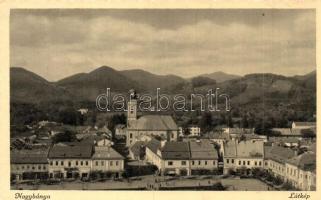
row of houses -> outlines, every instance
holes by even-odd
[[[264,169],[271,172],[275,177],[279,177],[285,181],[289,182],[294,186],[302,190],[315,190],[316,180],[316,161],[315,148],[312,147],[302,154],[298,155],[298,150],[293,148],[289,148],[268,143],[265,140],[251,139],[251,137],[243,140],[236,139],[230,140],[222,140],[222,146],[218,145],[217,141],[211,139],[207,139],[183,141],[159,141],[153,138],[148,141],[139,141],[136,146],[137,152],[140,156],[136,159],[143,159],[157,166],[160,174],[165,175],[173,174],[184,175],[196,175],[202,172],[205,174],[211,174],[219,171],[223,168],[223,174],[245,170],[248,174],[252,174],[252,169],[257,168]]]
[[[80,145],[73,143],[66,143],[62,144],[57,144],[46,150],[27,150],[11,152],[11,174],[13,179],[20,180],[34,178],[88,178],[91,172],[95,171],[108,172],[114,174],[116,177],[121,175],[124,170],[124,158],[110,146],[94,146],[90,144],[84,144]]]
[[[146,155],[145,159],[149,162],[157,166],[159,170],[159,173],[164,175],[168,174],[191,175],[198,174],[201,170],[205,170],[208,172],[213,172],[218,170],[218,154],[213,144],[210,140],[204,140],[184,142],[176,142],[174,141],[170,142],[162,141],[158,141],[152,138],[146,145]]]

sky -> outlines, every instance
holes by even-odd
[[[315,10],[309,9],[299,9],[295,10],[285,9],[97,9],[41,9],[12,9],[10,15],[10,67],[22,67],[33,72],[51,81],[56,81],[77,73],[89,72],[101,66],[109,66],[117,70],[141,69],[160,75],[172,74],[184,77],[192,77],[197,75],[219,71],[232,74],[241,75],[253,73],[274,73],[289,76],[306,74],[316,69],[316,37]]]

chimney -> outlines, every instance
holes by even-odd
[[[163,148],[166,143],[166,140],[161,140],[161,148]]]

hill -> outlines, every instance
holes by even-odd
[[[230,80],[236,79],[241,77],[241,76],[230,74],[225,73],[220,71],[216,72],[207,74],[200,75],[200,76],[210,78],[214,80],[218,83]]]
[[[127,78],[137,82],[147,90],[150,91],[156,91],[157,88],[161,88],[161,90],[166,89],[175,85],[182,83],[186,82],[185,81],[184,79],[178,76],[172,75],[156,75],[146,71],[138,69],[133,69],[135,70],[126,70],[119,72],[122,74],[127,77]]]
[[[103,66],[94,70],[89,73],[83,73],[74,75],[63,79],[57,82],[56,85],[64,88],[72,93],[75,97],[88,100],[95,100],[98,95],[106,92],[107,88],[110,88],[111,92],[128,92],[130,89],[135,88],[139,91],[143,90],[141,86],[135,81],[130,79],[125,76],[120,72],[115,70],[110,67]]]
[[[10,67],[10,98],[11,102],[30,102],[35,103],[44,101],[59,100],[66,100],[71,98],[70,93],[62,88],[61,88],[39,76],[34,73],[19,67]]]

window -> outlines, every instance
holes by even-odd
[[[241,165],[241,161],[239,161],[239,165]]]
[[[83,166],[83,161],[80,162],[81,166]]]
[[[53,161],[50,161],[50,165],[52,166],[53,165]]]
[[[26,167],[22,166],[22,170],[23,169]]]
[[[101,165],[104,166],[104,161],[101,161]]]
[[[172,161],[168,161],[168,165],[171,166],[173,165],[173,162]]]
[[[39,164],[38,169],[41,170],[41,166]]]
[[[182,161],[181,164],[182,165],[186,165],[186,161]]]
[[[43,170],[46,170],[46,166],[43,166]]]
[[[68,164],[69,167],[71,167],[71,161],[69,161]]]
[[[255,161],[255,166],[257,166],[257,161]]]
[[[213,164],[214,166],[216,163],[214,159]]]
[[[246,165],[246,163],[247,162],[243,161],[243,165]]]
[[[247,165],[250,165],[250,161],[247,161]]]
[[[118,161],[116,161],[115,165],[118,166]]]
[[[61,166],[65,165],[64,164],[63,160],[62,162],[61,160]]]
[[[16,170],[19,170],[19,166],[18,167],[17,165]]]
[[[194,163],[196,162],[192,161],[192,165],[196,164]]]
[[[86,166],[88,166],[88,161],[86,161]]]
[[[198,161],[198,165],[201,165],[201,161]]]
[[[234,164],[234,159],[231,159],[231,163]]]
[[[229,163],[229,159],[226,159],[227,165]]]
[[[34,168],[36,167],[32,166],[32,170],[36,169]]]
[[[130,134],[130,138],[133,138],[133,134],[131,132]]]
[[[95,162],[96,166],[98,166],[98,161]]]
[[[205,165],[207,165],[207,161],[205,161]]]
[[[78,161],[76,161],[76,166],[78,166]]]
[[[58,166],[58,161],[56,161],[56,166]]]
[[[27,165],[27,169],[29,169],[29,165]]]
[[[113,161],[110,161],[110,166],[113,166]]]
[[[262,161],[259,161],[259,165],[260,167],[262,163],[260,162]]]

